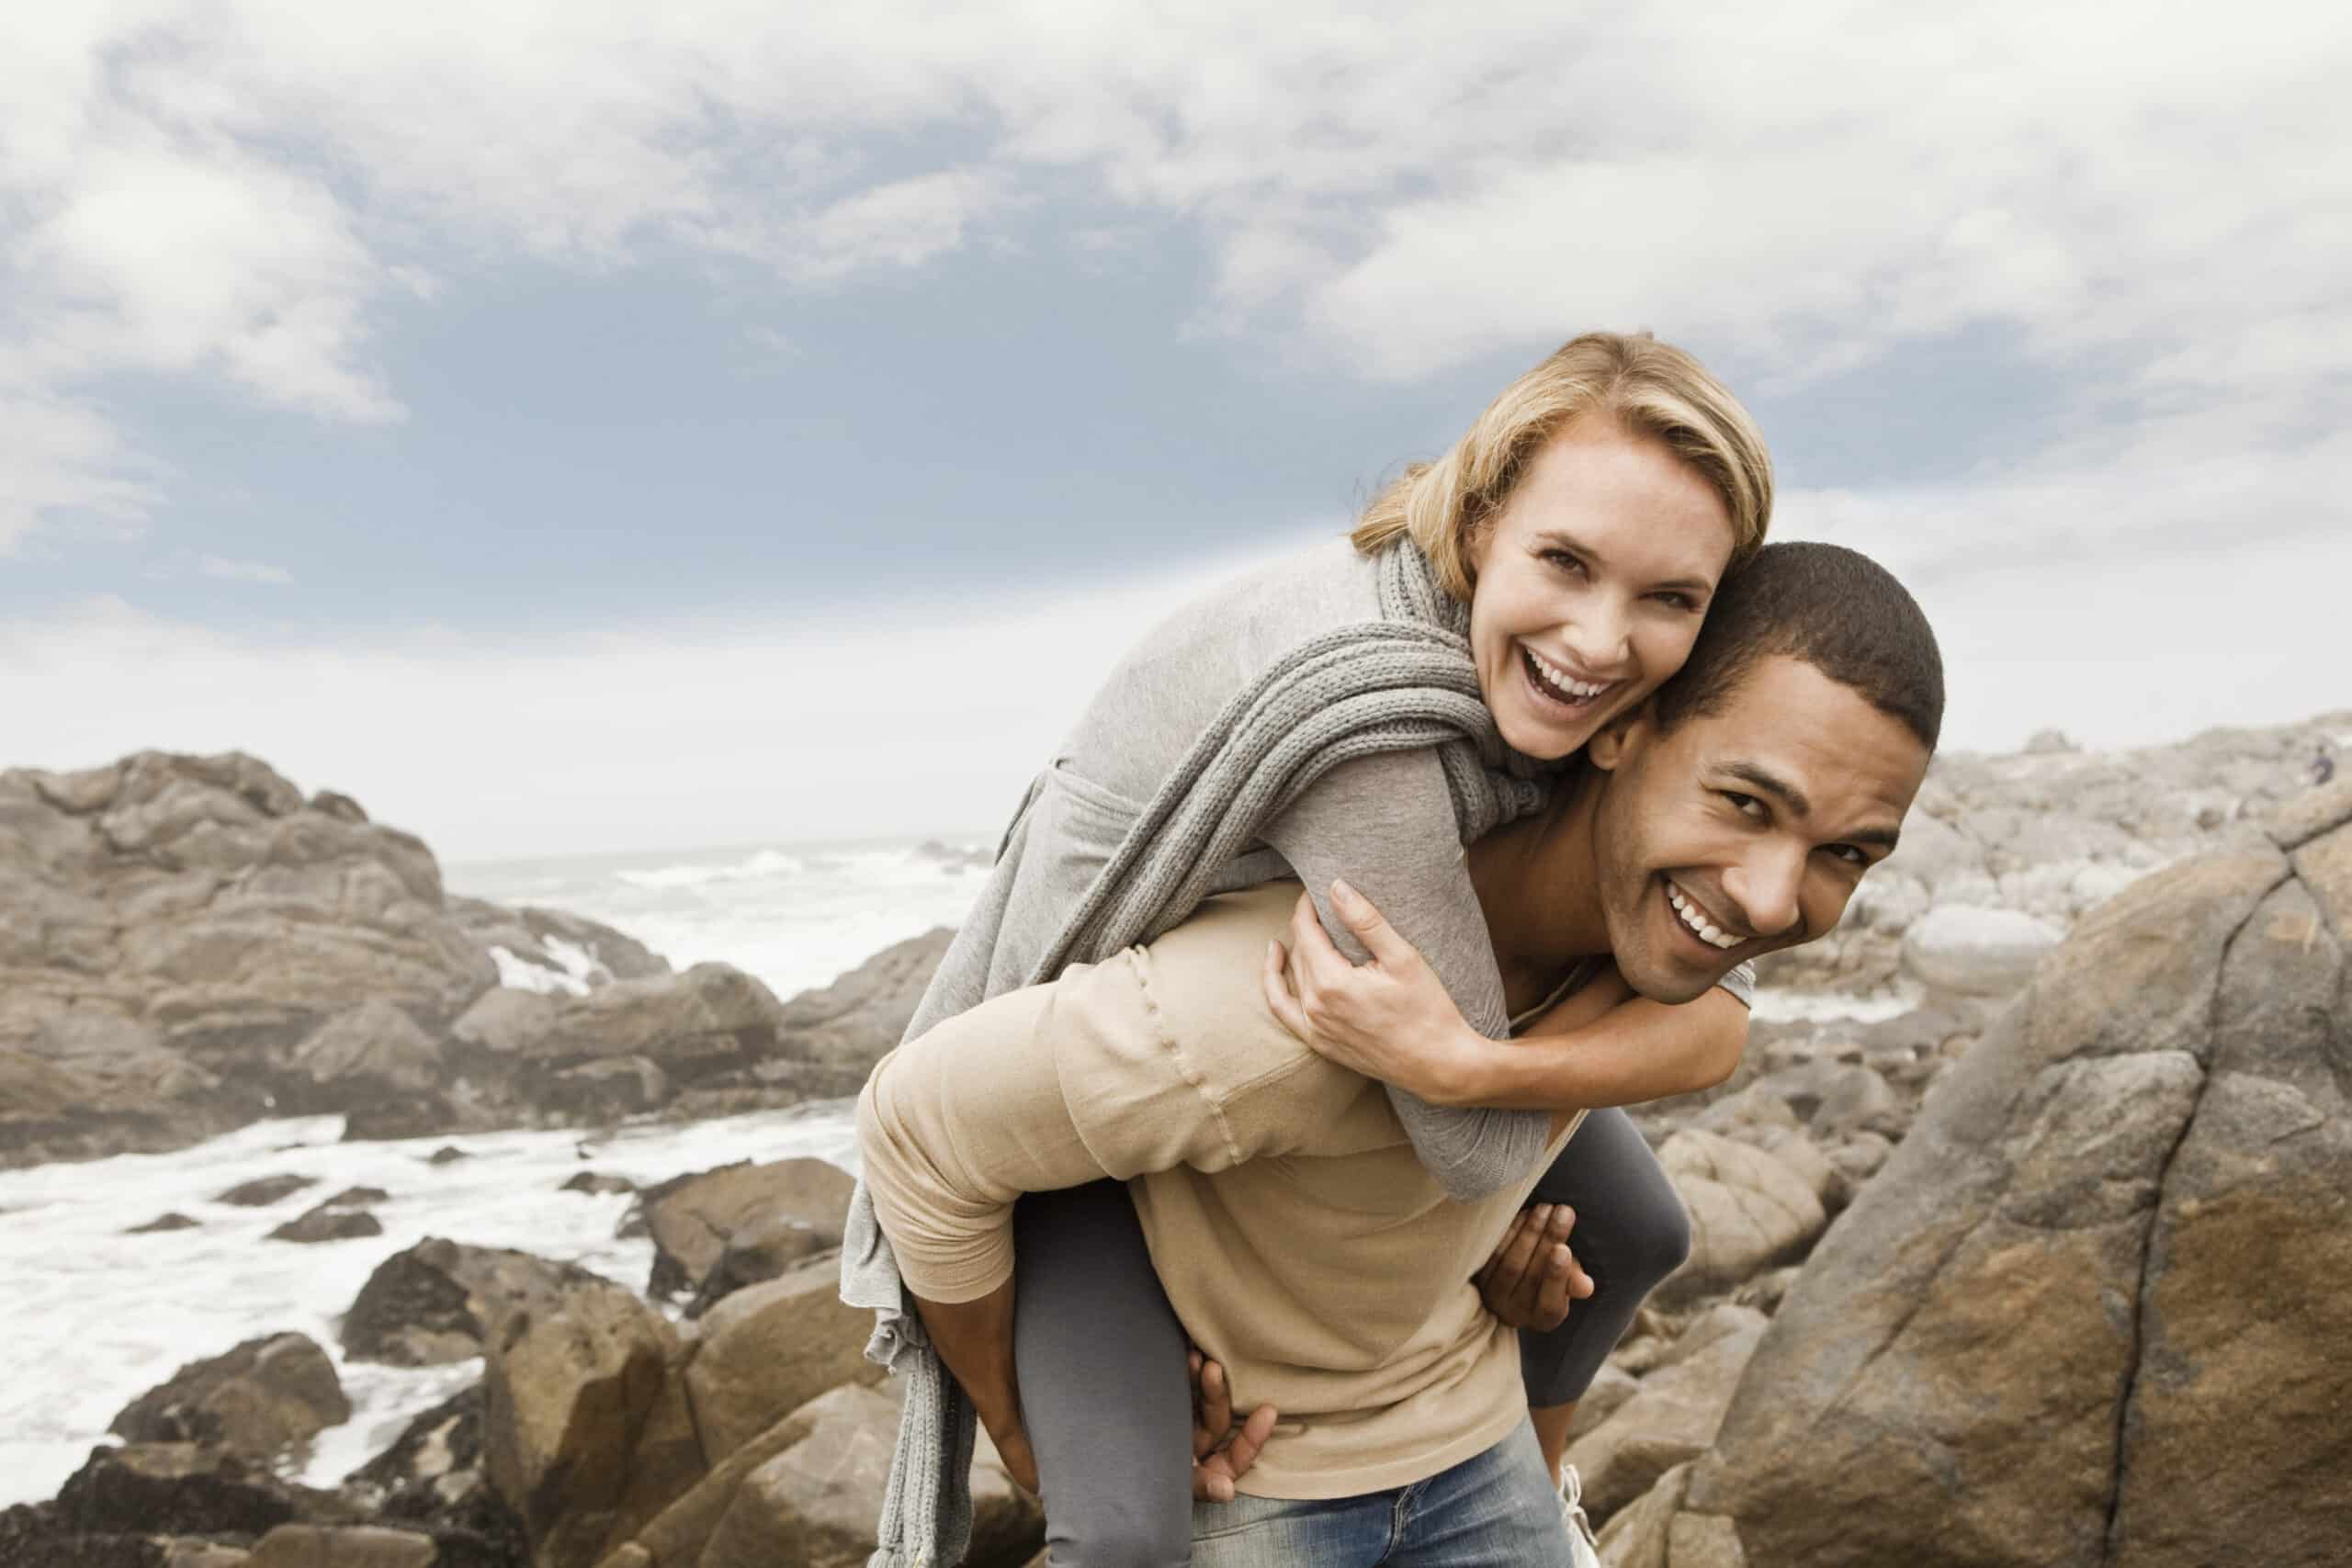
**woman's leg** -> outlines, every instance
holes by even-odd
[[[1180,1568],[1190,1557],[1191,1410],[1186,1337],[1160,1287],[1125,1184],[1106,1180],[1069,1190],[1023,1195],[1015,1207],[1015,1357],[1023,1423],[1037,1460],[1053,1568]]]
[[[1689,1218],[1667,1175],[1630,1118],[1620,1109],[1593,1111],[1536,1188],[1531,1202],[1568,1203],[1577,1216],[1569,1244],[1595,1287],[1590,1298],[1573,1303],[1565,1324],[1548,1333],[1521,1332],[1522,1371],[1537,1432],[1547,1460],[1556,1471],[1575,1405],[1628,1328],[1647,1295],[1688,1258],[1690,1242]]]

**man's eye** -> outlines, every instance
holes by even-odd
[[[1759,819],[1763,818],[1767,814],[1762,802],[1754,796],[1737,792],[1724,791],[1721,794],[1735,808],[1743,814]]]
[[[1856,846],[1849,844],[1838,844],[1826,847],[1833,855],[1860,870],[1867,870],[1871,863],[1866,852]]]

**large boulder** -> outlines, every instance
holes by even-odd
[[[432,1236],[386,1259],[370,1275],[343,1319],[340,1338],[350,1359],[413,1367],[444,1364],[482,1355],[498,1325],[516,1312],[559,1312],[570,1292],[604,1283],[589,1271],[510,1249],[480,1247]]]
[[[720,964],[673,976],[665,962],[623,933],[571,915],[447,897],[431,851],[332,790],[307,796],[256,759],[144,753],[80,773],[0,770],[0,1166],[175,1147],[271,1114],[345,1114],[348,1138],[402,1138],[457,1129],[609,1122],[670,1106],[684,1090],[692,1114],[723,1104],[766,1109],[855,1089],[843,1072],[782,1045],[782,1009],[757,980]]]
[[[190,1363],[117,1414],[108,1429],[136,1443],[209,1443],[252,1459],[265,1460],[351,1417],[353,1411],[332,1361],[315,1341],[297,1332],[249,1339],[221,1355]]]
[[[423,843],[324,796],[315,805],[262,762],[235,753],[206,757],[146,752],[83,773],[0,771],[0,1048],[38,1057],[101,1088],[38,1131],[0,1114],[0,1160],[54,1157],[174,1146],[273,1111],[284,1088],[311,1080],[286,1058],[322,1024],[363,1000],[404,1007],[421,1018],[446,1019],[497,980],[492,958],[447,916],[438,867]]]
[[[701,1322],[698,1348],[684,1371],[684,1382],[707,1453],[717,1458],[731,1453],[794,1409],[828,1389],[879,1375],[862,1352],[871,1329],[870,1316],[840,1302],[837,1269],[821,1261],[736,1292],[714,1306]]]
[[[657,1296],[690,1296],[705,1306],[734,1288],[775,1276],[810,1257],[839,1247],[854,1179],[837,1166],[813,1157],[763,1163],[743,1162],[672,1179],[643,1190],[634,1212],[656,1245],[648,1291]]]
[[[2335,1562],[2352,1517],[2352,1377],[2338,1354],[2352,1338],[2352,1012],[2342,933],[2352,930],[2352,794],[2274,821],[2270,838],[2145,877],[2076,928],[1990,1035],[1939,1080],[1912,1132],[1811,1258],[1755,1353],[1712,1451],[1693,1464],[1668,1524],[1735,1540],[1754,1562],[2180,1565],[2247,1560],[2293,1565]]]
[[[591,1568],[602,1558],[631,1494],[632,1461],[639,1438],[660,1404],[679,1347],[674,1330],[632,1292],[592,1277],[571,1285],[554,1305],[512,1311],[500,1321],[487,1346],[483,1446],[490,1482],[524,1526],[536,1568]],[[649,1518],[667,1498],[642,1509]]]

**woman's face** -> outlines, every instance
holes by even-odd
[[[1656,438],[1630,432],[1613,416],[1600,412],[1572,419],[1540,450],[1505,507],[1480,530],[1469,551],[1476,571],[1469,631],[1483,694],[1507,742],[1523,753],[1548,761],[1576,752],[1609,718],[1638,703],[1683,664],[1734,546],[1729,513],[1711,485]]]

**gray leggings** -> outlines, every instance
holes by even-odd
[[[1054,1568],[1168,1568],[1190,1557],[1190,1408],[1185,1336],[1158,1282],[1126,1189],[1106,1181],[1059,1192],[1025,1195],[1015,1207],[1015,1354],[1024,1423],[1037,1458]],[[1679,1199],[1641,1134],[1621,1110],[1594,1111],[1535,1189],[1533,1201],[1571,1203],[1577,1215],[1571,1244],[1596,1288],[1556,1331],[1521,1336],[1522,1370],[1531,1404],[1548,1407],[1580,1398],[1646,1297],[1689,1254],[1689,1223]]]

